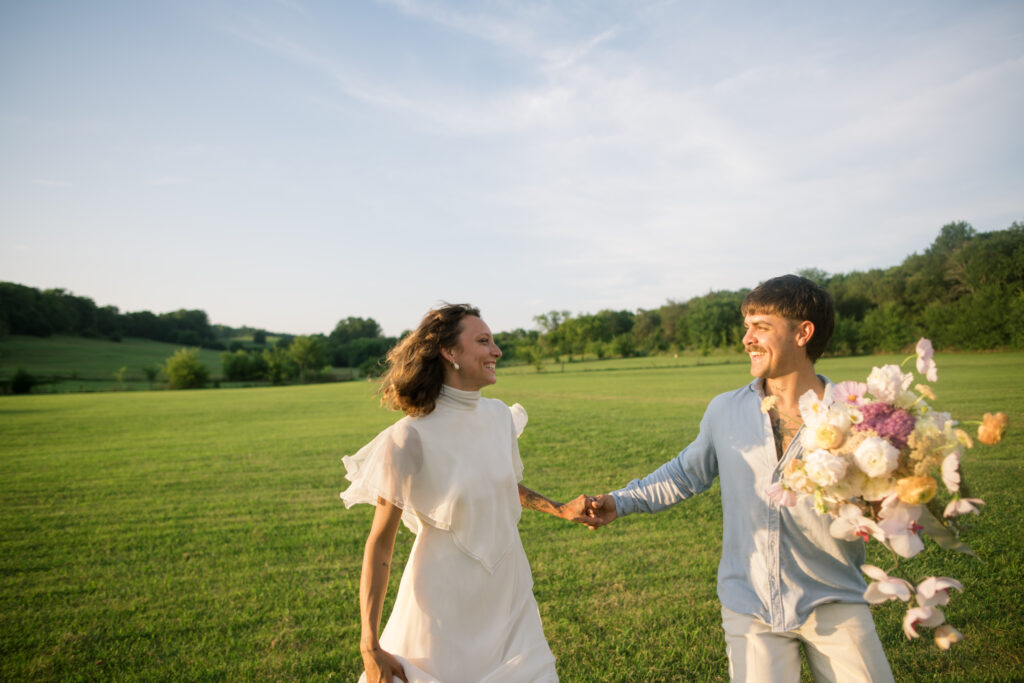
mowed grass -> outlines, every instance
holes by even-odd
[[[345,510],[337,495],[346,486],[340,460],[400,416],[378,407],[370,383],[190,392],[147,392],[0,398],[0,680],[354,680],[360,672],[358,586],[362,547],[373,511],[367,505]],[[595,532],[528,511],[519,526],[533,569],[536,595],[562,681],[728,680],[715,584],[722,516],[716,487],[659,515],[634,515]],[[903,566],[912,575],[942,574],[962,579],[967,592],[955,596],[946,613],[968,638],[948,652],[939,652],[927,637],[908,642],[901,632],[902,604],[876,607],[876,622],[899,681],[1010,680],[1024,677],[1020,593],[1024,585],[1024,559],[1019,530],[1024,524],[1021,498],[1024,353],[939,355],[938,407],[968,420],[995,409],[1008,413],[1011,430],[1001,445],[970,450],[963,466],[973,494],[988,501],[984,514],[971,522],[967,537],[980,560],[930,548]],[[506,374],[485,394],[525,405],[532,419],[521,440],[527,485],[557,499],[611,490],[653,470],[691,441],[709,398],[750,381],[745,366],[736,364],[582,372]],[[874,364],[901,360],[891,357],[822,360],[819,370],[833,379],[863,379]],[[403,528],[398,537],[389,608],[413,539]],[[873,552],[876,562],[889,567],[889,559]]]

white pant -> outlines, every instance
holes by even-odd
[[[803,625],[794,631],[772,632],[770,626],[757,617],[738,613],[723,606],[722,613],[729,663],[730,677],[733,682],[758,682],[787,683],[799,681],[801,672],[800,649],[803,645],[815,682],[839,683],[850,682],[890,683],[894,681],[867,604],[829,603],[818,606]]]

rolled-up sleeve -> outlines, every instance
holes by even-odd
[[[708,489],[718,475],[718,462],[711,434],[711,420],[709,416],[714,406],[712,401],[701,422],[700,432],[695,440],[675,457],[644,478],[631,481],[627,486],[612,493],[618,517],[638,512],[654,513],[672,506],[683,500]]]

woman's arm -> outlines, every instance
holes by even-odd
[[[390,569],[395,539],[402,512],[400,508],[383,499],[378,497],[371,529],[365,546],[360,585],[361,638],[360,649],[368,681],[391,683],[393,675],[406,682],[404,671],[400,663],[390,654],[381,649],[378,637],[382,609],[389,581]]]
[[[587,504],[588,500],[586,496],[582,495],[567,503],[557,503],[538,493],[519,484],[518,488],[521,505],[524,509],[530,509],[551,514],[557,517],[582,523],[587,523],[589,508]]]

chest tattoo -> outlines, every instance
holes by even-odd
[[[798,431],[800,423],[793,424],[790,420],[786,420],[782,418],[777,410],[772,409],[769,414],[776,449],[777,459],[781,460],[786,450]]]

